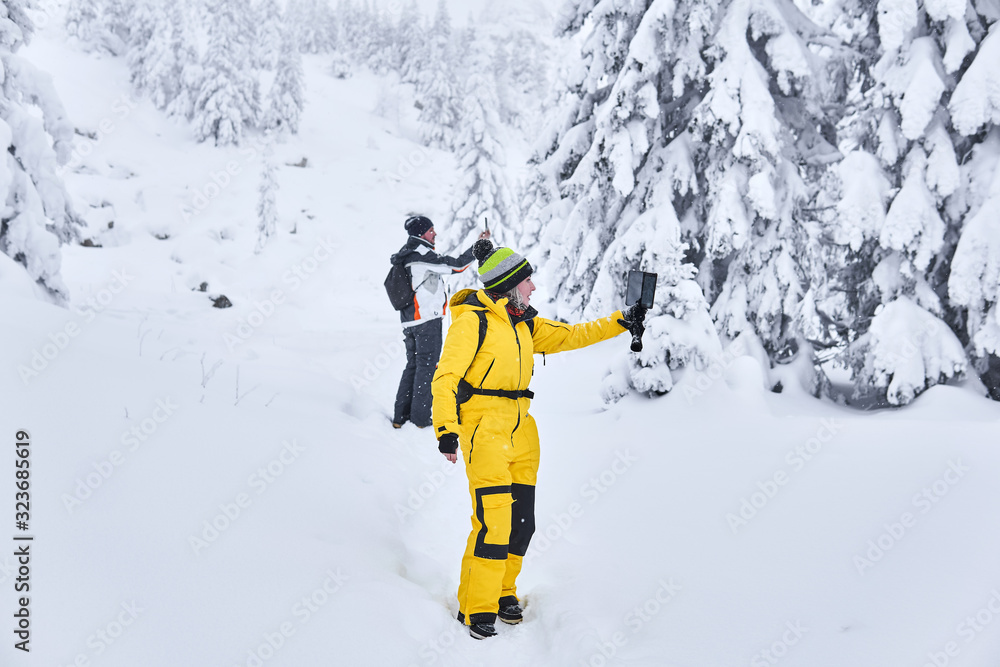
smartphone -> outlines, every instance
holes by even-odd
[[[655,296],[657,274],[632,270],[628,275],[626,294],[626,306],[631,306],[637,304],[641,305],[648,310],[652,309]]]

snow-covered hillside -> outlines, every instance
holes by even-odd
[[[20,265],[0,254],[0,307],[5,315],[2,430],[11,445],[18,429],[31,433],[32,485],[31,654],[13,649],[16,564],[11,547],[0,553],[0,607],[6,620],[0,665],[245,667],[545,665],[884,667],[888,665],[990,667],[1000,654],[1000,541],[994,517],[1000,514],[1000,406],[961,386],[934,386],[903,411],[859,412],[806,397],[788,369],[782,394],[764,392],[763,372],[753,356],[729,352],[702,373],[689,371],[670,395],[652,400],[631,395],[608,408],[600,397],[607,371],[628,364],[626,337],[538,363],[532,385],[543,450],[537,497],[538,528],[521,578],[526,620],[487,642],[474,642],[454,619],[459,562],[469,526],[469,503],[463,466],[446,464],[426,430],[390,428],[388,413],[404,359],[398,322],[381,289],[389,255],[403,243],[402,221],[411,210],[445,219],[459,167],[448,154],[420,146],[415,110],[372,74],[333,79],[326,58],[306,57],[307,104],[299,135],[277,145],[279,230],[263,252],[255,254],[260,147],[216,148],[195,142],[192,130],[131,96],[123,62],[78,51],[51,25],[22,53],[52,77],[75,127],[97,139],[76,138],[87,153],[64,176],[94,247],[64,247],[62,275],[70,293],[68,309],[41,301]],[[13,447],[8,448],[0,488],[13,522]],[[211,299],[224,295],[234,306],[213,309]]]

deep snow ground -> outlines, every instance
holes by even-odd
[[[84,161],[91,173],[70,173],[68,183],[101,248],[65,248],[63,274],[74,295],[69,310],[36,301],[10,261],[0,256],[6,363],[0,377],[3,434],[26,428],[32,435],[32,654],[12,650],[13,581],[11,549],[0,550],[5,665],[316,665],[780,665],[820,667],[945,664],[988,667],[1000,656],[1000,539],[997,535],[1000,407],[958,387],[937,387],[903,411],[861,413],[814,401],[791,387],[782,395],[762,394],[753,360],[744,357],[685,377],[675,393],[652,401],[634,396],[608,408],[598,397],[606,367],[628,348],[625,338],[538,362],[533,383],[543,454],[538,491],[538,531],[520,583],[527,618],[489,642],[473,642],[453,619],[459,561],[469,525],[467,484],[460,466],[443,462],[430,434],[410,427],[394,432],[386,422],[402,361],[398,324],[381,291],[386,256],[402,244],[401,220],[413,209],[442,220],[450,203],[455,163],[445,154],[420,148],[405,103],[388,119],[371,115],[385,86],[366,74],[341,82],[325,75],[323,60],[307,60],[309,102],[301,135],[277,147],[283,166],[308,157],[308,166],[279,169],[281,232],[260,256],[253,255],[258,157],[243,150],[194,145],[189,129],[166,121],[144,101],[119,119],[127,79],[122,63],[81,54],[45,33],[28,52],[38,67],[51,72],[73,120],[86,131],[115,120]],[[224,181],[229,183],[189,220],[179,210]],[[58,348],[36,377],[21,378],[17,369]],[[0,477],[0,497],[13,498],[11,453]],[[212,309],[207,295],[227,294],[234,308]]]

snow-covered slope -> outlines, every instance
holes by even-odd
[[[75,124],[85,132],[112,123],[67,182],[100,248],[65,248],[63,276],[72,293],[68,311],[35,300],[13,263],[0,256],[6,363],[0,379],[3,434],[30,431],[32,446],[32,653],[12,649],[15,563],[9,548],[0,557],[0,604],[7,619],[2,665],[200,666],[443,665],[796,665],[820,667],[944,664],[987,667],[1000,655],[1000,537],[997,533],[1000,407],[958,387],[935,387],[905,410],[861,414],[802,396],[791,381],[784,395],[764,394],[757,362],[744,356],[683,377],[673,394],[653,401],[632,396],[607,409],[598,397],[607,366],[624,362],[625,337],[538,364],[533,386],[543,451],[538,490],[538,529],[521,581],[526,621],[488,642],[474,642],[454,619],[459,561],[470,522],[464,471],[443,461],[429,433],[409,427],[394,432],[386,419],[403,361],[398,324],[381,290],[388,255],[401,245],[404,214],[416,210],[441,219],[449,207],[457,168],[450,156],[418,146],[412,111],[400,103],[398,122],[371,114],[386,91],[368,74],[342,81],[327,76],[323,60],[307,60],[308,103],[300,136],[278,146],[281,228],[264,253],[253,255],[259,155],[194,144],[189,128],[168,122],[146,102],[130,103],[122,63],[76,52],[54,30],[40,36],[25,55],[51,74]],[[13,499],[13,447],[0,477],[0,497]],[[232,309],[212,309],[209,295],[232,299]]]

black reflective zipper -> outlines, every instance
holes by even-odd
[[[516,325],[511,318],[512,327],[514,331],[515,339],[518,348],[519,362],[519,375],[518,386],[519,388],[522,374],[522,351],[519,337],[516,329]],[[518,421],[511,433],[511,445],[514,446],[513,440],[513,436],[520,424],[520,408],[519,399],[515,399],[515,404],[517,405],[518,415]]]
[[[485,381],[494,364],[495,364],[496,359],[494,358],[483,377],[480,383],[479,388],[482,388]]]
[[[470,445],[469,458],[468,462],[471,466],[471,460],[472,454],[474,447],[474,439],[480,425],[481,425],[481,421],[477,425],[470,439]]]

